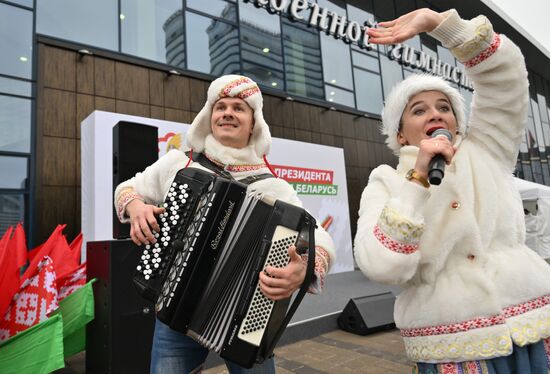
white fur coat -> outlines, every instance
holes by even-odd
[[[355,240],[355,257],[360,268],[371,279],[404,287],[395,304],[395,321],[401,331],[409,358],[417,362],[431,362],[470,361],[508,355],[512,350],[512,343],[522,346],[550,336],[550,267],[534,252],[525,246],[525,228],[521,200],[512,180],[512,174],[517,158],[520,141],[524,135],[528,101],[527,73],[520,50],[502,34],[500,44],[493,54],[466,70],[475,87],[467,136],[457,142],[458,149],[451,164],[447,166],[442,184],[428,189],[405,180],[405,173],[414,166],[419,150],[414,145],[401,148],[397,170],[384,164],[373,171],[361,199],[357,234]],[[487,44],[495,40],[492,29],[482,30],[480,25],[489,24],[480,18],[469,21],[462,20],[452,10],[446,19],[432,34],[453,51],[457,58],[469,54],[468,60],[486,50]]]

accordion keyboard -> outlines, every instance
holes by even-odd
[[[197,207],[194,213],[192,220],[182,238],[183,245],[182,249],[175,254],[175,258],[170,269],[167,277],[164,283],[156,305],[157,312],[161,311],[164,307],[169,307],[175,295],[176,288],[181,285],[182,276],[188,265],[190,257],[193,255],[194,247],[197,239],[200,235],[209,212],[216,194],[211,192],[213,186],[213,182],[208,188],[207,193],[201,196]],[[178,225],[177,219],[171,224]]]
[[[263,334],[270,317],[274,302],[266,297],[261,290],[258,283],[255,290],[248,310],[242,322],[239,332],[239,338],[258,347],[262,340]],[[272,242],[269,252],[263,267],[264,270],[267,266],[279,268],[285,267],[289,263],[288,249],[291,245],[295,244],[297,239],[298,233],[283,226],[277,226],[273,235]]]
[[[147,281],[161,277],[166,266],[170,259],[170,241],[178,236],[178,222],[187,217],[190,213],[191,201],[188,202],[189,197],[188,190],[188,184],[180,184],[174,181],[170,188],[164,203],[165,213],[159,214],[159,224],[161,228],[160,233],[153,234],[158,241],[153,245],[146,245],[139,262],[137,266],[137,272],[142,274],[143,278]]]

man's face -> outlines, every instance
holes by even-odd
[[[235,148],[242,148],[246,147],[254,125],[253,110],[245,101],[239,98],[222,98],[215,103],[212,109],[211,122],[211,128],[214,138],[223,145]]]

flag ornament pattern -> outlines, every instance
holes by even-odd
[[[4,317],[0,322],[0,341],[3,341],[12,336],[32,326],[48,319],[50,313],[57,309],[58,305],[58,293],[55,280],[56,276],[52,261],[49,257],[45,257],[38,265],[37,270],[37,274],[32,277],[27,279],[21,286],[20,290],[14,297]]]

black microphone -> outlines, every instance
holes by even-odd
[[[439,154],[433,157],[430,163],[430,169],[428,175],[430,184],[435,185],[439,185],[444,177],[445,159],[443,155]],[[450,142],[452,139],[452,134],[446,129],[441,128],[434,131],[431,135],[432,138],[435,138],[439,136],[445,136]]]

